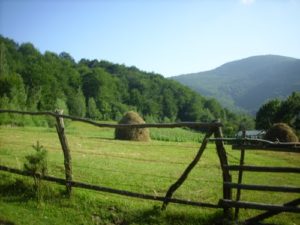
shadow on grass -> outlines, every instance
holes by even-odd
[[[208,215],[206,214],[201,214],[201,212],[200,211],[198,215],[194,214],[191,214],[171,212],[165,211],[167,212],[162,212],[159,207],[155,207],[151,210],[145,211],[142,213],[136,216],[130,223],[147,224],[174,224],[183,225],[188,224],[192,225],[196,224],[203,225],[229,225],[230,223],[226,220],[224,219],[223,214],[221,210]]]
[[[21,177],[23,178],[17,178],[14,176],[10,174],[0,174],[0,197],[2,197],[4,201],[9,202],[26,202],[33,199],[37,200],[38,196],[36,191],[34,187],[32,178],[27,178]],[[43,200],[52,199],[54,195],[53,191],[46,182],[43,182],[41,188],[42,192],[40,192],[41,195]],[[65,193],[59,193],[59,197],[63,197]]]
[[[244,225],[246,224],[242,221],[237,222],[224,217],[223,211],[221,209],[210,214],[206,214],[199,212],[199,214],[191,214],[184,212],[185,213],[171,212],[167,212],[169,211],[162,212],[159,207],[155,206],[153,209],[145,211],[139,214],[135,214],[135,215],[132,219],[127,222],[129,223],[123,223],[119,225],[136,224],[143,224],[147,225],[158,224],[162,224],[170,225],[168,224],[177,225]],[[257,222],[252,225],[277,225],[273,223]]]
[[[0,225],[13,225],[15,224],[11,222],[6,220],[2,220],[0,217]]]
[[[31,185],[23,180],[24,179],[13,179],[11,175],[1,174],[0,175],[0,181],[1,179],[0,186],[0,195],[1,197],[5,197],[7,201],[26,201],[34,197],[35,195],[34,191]]]
[[[147,210],[141,210],[126,212],[126,210],[119,209],[116,207],[102,208],[101,213],[92,215],[94,224],[103,224],[126,225],[134,224],[137,225],[151,225],[155,224],[160,225],[215,225],[228,225],[232,224],[229,220],[224,219],[222,210],[208,214],[202,213],[199,210],[199,214],[187,213],[188,212],[161,211],[160,206],[155,206],[151,209]]]

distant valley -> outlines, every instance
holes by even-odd
[[[255,113],[263,103],[270,99],[277,98],[284,98],[291,94],[294,91],[300,91],[300,59],[275,55],[264,55],[260,56],[255,56],[227,63],[215,69],[208,71],[171,77],[171,79],[174,79],[198,92],[203,95],[216,98],[224,106],[230,109],[250,112],[252,114],[256,114]]]

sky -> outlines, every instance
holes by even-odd
[[[300,0],[0,0],[0,34],[15,41],[20,44],[30,42],[42,53],[49,51],[57,53],[67,52],[77,61],[83,58],[90,59],[104,60],[128,66],[135,66],[144,71],[159,73],[166,77],[208,70],[215,68],[227,62],[257,55],[274,54],[300,58]]]

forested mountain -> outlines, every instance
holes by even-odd
[[[242,109],[254,114],[261,105],[270,99],[277,98],[285,98],[290,95],[293,91],[300,91],[300,59],[273,55],[264,55],[262,56],[255,56],[240,60],[227,63],[213,70],[198,73],[183,75],[173,77],[171,78],[190,87],[194,90],[203,95],[213,97],[219,100],[223,106],[233,109]]]
[[[175,81],[167,79],[157,74],[144,72],[134,67],[128,67],[104,61],[81,59],[78,63],[66,52],[58,54],[46,51],[43,55],[32,44],[26,43],[20,45],[9,39],[0,36],[0,108],[36,111],[52,111],[57,108],[62,108],[66,114],[100,120],[118,120],[127,110],[136,110],[149,122],[196,121],[210,121],[219,117],[226,125],[227,134],[234,132],[242,122],[254,126],[253,120],[249,116],[235,114],[224,108],[214,99],[207,99],[188,88]],[[28,121],[23,119],[18,121],[19,125],[29,122],[40,123],[40,121]],[[1,123],[5,123],[5,118],[1,116]]]

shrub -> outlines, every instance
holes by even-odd
[[[46,175],[47,171],[47,160],[46,162],[47,156],[47,150],[41,145],[40,145],[38,141],[37,144],[32,146],[35,150],[36,152],[33,154],[28,155],[24,158],[26,158],[26,162],[24,164],[24,170],[29,172],[32,173],[33,178],[34,182],[34,189],[36,193],[37,198],[39,202],[41,201],[43,196],[42,191],[42,187],[41,178]]]

